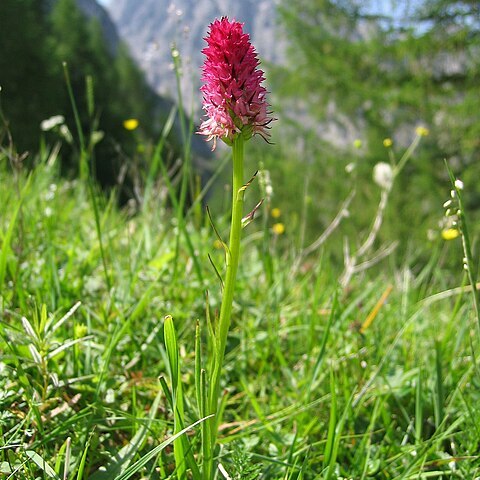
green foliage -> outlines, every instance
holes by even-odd
[[[31,480],[40,476],[66,478],[178,478],[172,445],[192,454],[185,465],[188,478],[200,448],[202,411],[206,387],[198,361],[200,337],[206,335],[205,288],[213,315],[221,296],[217,276],[206,261],[208,253],[219,266],[224,253],[214,249],[215,235],[206,223],[193,229],[193,216],[184,218],[202,268],[203,285],[192,272],[192,259],[184,241],[175,255],[176,214],[165,205],[166,191],[151,194],[149,203],[132,218],[94,189],[112,289],[108,288],[103,269],[95,217],[85,183],[62,180],[49,150],[29,175],[20,169],[14,183],[4,156],[0,165],[0,196],[6,201],[0,213],[1,237],[1,254],[5,264],[0,317],[0,348],[3,354],[0,372],[0,472]],[[448,290],[464,281],[462,269],[448,273],[444,256],[435,256],[417,272],[384,266],[353,277],[347,290],[340,289],[330,253],[337,241],[326,242],[323,255],[313,254],[299,263],[296,252],[297,234],[289,228],[282,238],[271,233],[263,237],[251,230],[257,220],[247,229],[230,334],[227,341],[224,378],[224,421],[220,426],[220,463],[232,478],[298,479],[333,478],[385,478],[428,475],[474,478],[480,467],[478,444],[480,438],[477,354],[480,336],[470,334],[476,326],[468,290]],[[182,387],[184,424],[171,408]],[[460,260],[463,255],[458,240],[445,245]],[[220,218],[215,225],[222,235],[227,230],[228,218]],[[263,267],[266,247],[272,263],[270,273]],[[171,371],[171,387],[157,378]],[[163,335],[164,316],[175,317],[175,332],[170,319]],[[254,206],[253,190],[247,190],[246,203]],[[396,286],[379,302],[388,283]],[[271,219],[265,219],[265,230],[271,231]]]
[[[125,46],[119,45],[115,53],[107,45],[99,21],[87,19],[79,9],[75,0],[58,0],[53,3],[39,0],[5,0],[2,5],[0,36],[1,101],[6,122],[17,147],[21,151],[37,149],[41,121],[55,115],[63,115],[71,132],[76,132],[75,120],[65,82],[63,64],[67,63],[73,95],[77,103],[81,127],[85,135],[94,130],[98,132],[98,142],[89,154],[93,170],[103,185],[114,185],[124,177],[124,197],[133,197],[133,181],[139,181],[144,157],[137,149],[148,150],[147,140],[139,146],[139,138],[151,138],[159,133],[161,122],[167,117],[170,107],[160,100],[147,85],[143,76],[130,57]],[[62,157],[63,172],[76,173],[78,169],[75,147],[71,144],[63,146]],[[141,127],[135,132],[125,130],[122,122],[129,118],[137,118]],[[58,131],[48,131],[44,133],[47,143],[58,139]],[[18,41],[18,31],[22,31],[22,42]],[[170,139],[165,150],[171,150]],[[30,157],[28,164],[32,164],[34,159]],[[2,123],[0,132],[5,130]]]
[[[232,467],[233,471],[231,472],[233,480],[257,480],[261,475],[261,466],[252,462],[252,455],[245,451],[245,446],[241,444],[235,444],[231,455]]]
[[[471,193],[471,207],[476,208],[480,193],[475,178],[479,177],[478,132],[480,121],[478,87],[480,80],[478,6],[475,2],[435,1],[416,2],[409,8],[405,2],[393,2],[392,16],[371,15],[368,2],[321,0],[303,0],[282,3],[281,18],[288,35],[288,66],[283,68],[271,66],[269,78],[276,97],[274,108],[279,111],[282,120],[287,119],[293,124],[288,135],[285,127],[279,142],[299,144],[298,136],[309,146],[299,149],[296,155],[311,163],[308,169],[318,191],[326,192],[328,198],[345,196],[346,187],[339,186],[342,180],[346,183],[344,168],[350,161],[357,164],[356,174],[367,198],[374,196],[374,188],[367,189],[373,166],[379,161],[388,161],[389,151],[382,145],[385,138],[393,139],[393,149],[397,155],[411,142],[415,127],[422,123],[431,131],[407,169],[400,187],[400,192],[390,204],[395,220],[384,233],[391,238],[405,240],[413,236],[419,241],[425,241],[427,230],[433,228],[441,191],[449,181],[442,166],[444,159],[451,161],[455,171],[462,174]],[[336,147],[331,145],[326,149],[323,144],[310,138],[323,135],[322,126],[331,127],[336,126]],[[277,163],[288,181],[287,190],[291,190],[294,181],[289,174],[292,161]],[[352,146],[354,135],[362,140],[362,148],[355,150]],[[300,171],[308,168],[300,165]]]
[[[262,186],[249,188],[244,197],[247,212],[264,198],[256,219],[245,230],[229,335],[225,339],[224,369],[218,388],[222,398],[217,451],[212,452],[211,429],[207,423],[209,354],[215,347],[212,340],[222,293],[217,274],[206,260],[221,266],[225,256],[206,217],[195,208],[184,209],[167,172],[166,139],[174,121],[174,110],[152,157],[144,203],[138,211],[116,208],[115,195],[106,198],[88,178],[69,180],[61,175],[59,146],[43,141],[35,164],[27,170],[8,139],[0,149],[0,352],[0,474],[10,478],[127,479],[199,478],[200,460],[213,454],[231,479],[462,478],[478,478],[480,430],[478,295],[467,283],[477,281],[475,229],[462,240],[414,242],[417,220],[401,221],[413,212],[438,230],[436,212],[451,191],[450,183],[437,185],[434,202],[423,201],[432,188],[431,169],[445,170],[429,161],[438,141],[435,133],[415,140],[414,123],[408,123],[408,142],[384,146],[381,139],[391,133],[380,110],[368,113],[369,125],[362,145],[338,153],[320,141],[309,123],[283,121],[274,146],[251,143],[245,171],[262,170],[257,177]],[[74,166],[91,153],[92,135],[106,121],[123,115],[115,96],[118,91],[142,105],[140,78],[123,52],[103,78],[124,79],[110,91],[96,75],[94,88],[84,77],[109,63],[96,26],[84,24],[70,35],[59,11],[73,22],[83,22],[81,15],[65,10],[71,2],[60,0],[48,25],[72,40],[62,46],[49,44],[55,65],[67,54],[74,58],[96,51],[80,70],[68,61],[84,140],[83,151],[71,147]],[[320,21],[331,20],[330,41],[338,30],[350,30],[363,14],[346,2],[317,2],[304,16],[303,47],[314,58],[315,29],[308,28],[320,6],[326,9]],[[398,256],[376,263],[367,258],[345,283],[340,275],[346,249],[354,257],[376,227],[375,211],[382,215],[374,246],[380,249],[393,240],[411,239]],[[460,230],[472,225],[468,204],[475,195],[467,179],[476,169],[465,160],[464,191],[455,182]],[[346,76],[339,84],[345,89],[362,78],[353,67],[322,55],[315,57],[332,76],[337,70]],[[382,159],[397,170],[391,190],[372,181],[372,165]],[[407,99],[394,113],[404,121],[419,92],[416,85],[397,86],[391,96]],[[348,41],[336,51],[365,72],[376,71],[376,63],[362,57],[360,48],[350,51]],[[362,108],[362,103],[349,88],[344,95],[331,93],[342,108]],[[301,95],[314,95],[314,73],[299,71],[310,83],[296,85]],[[215,214],[215,226],[222,239],[228,235],[228,217]],[[380,100],[383,78],[361,90]],[[325,112],[318,97],[309,112],[322,118]],[[341,220],[329,237],[321,238],[335,217]],[[335,88],[332,78],[318,78],[322,88]],[[104,104],[105,98],[116,111],[109,116]],[[66,96],[63,80],[55,99]],[[462,270],[462,256],[467,255],[467,274]],[[322,240],[317,248],[306,248],[313,240]],[[74,45],[82,37],[86,43],[79,49]],[[418,150],[405,149],[412,139]],[[412,42],[403,55],[418,47]]]
[[[62,103],[59,99],[63,90],[59,77],[55,73],[55,66],[46,42],[46,35],[48,27],[43,8],[43,2],[36,0],[3,0],[2,5],[2,14],[0,18],[0,85],[2,89],[0,98],[3,111],[21,151],[37,147],[40,121],[58,113]],[[3,121],[0,127],[0,134],[3,130]]]

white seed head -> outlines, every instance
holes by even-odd
[[[393,183],[393,176],[394,178],[393,170],[390,164],[384,162],[380,162],[375,165],[373,172],[373,178],[375,182],[379,186],[384,189],[390,189]]]
[[[455,183],[455,187],[459,190],[463,190],[464,186],[463,182],[460,179],[456,179],[454,185]]]

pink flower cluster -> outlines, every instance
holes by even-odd
[[[201,51],[206,57],[203,67],[202,79],[204,83],[200,90],[203,92],[203,107],[208,117],[200,126],[199,133],[207,136],[207,140],[214,140],[214,149],[218,137],[230,144],[238,134],[242,134],[247,139],[255,134],[259,134],[267,140],[269,136],[268,128],[272,120],[265,97],[267,92],[261,84],[265,78],[262,70],[258,69],[259,61],[255,50],[250,41],[249,35],[243,32],[243,24],[235,21],[230,22],[226,16],[220,20],[216,20],[211,24],[208,35],[205,39],[208,46]]]

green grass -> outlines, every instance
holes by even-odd
[[[48,151],[32,172],[13,175],[4,155],[0,165],[0,303],[0,479],[82,479],[173,478],[192,467],[189,462],[201,451],[202,418],[197,407],[195,350],[200,349],[196,329],[198,319],[204,346],[207,342],[207,310],[213,320],[220,305],[221,286],[207,255],[219,268],[224,258],[207,218],[187,215],[184,226],[178,224],[178,210],[169,208],[168,189],[161,181],[151,190],[148,203],[137,212],[117,209],[114,195],[107,198],[94,190],[96,217],[87,184],[79,180],[67,181],[59,176],[56,162],[47,162]],[[462,284],[460,248],[458,272],[448,273],[442,268],[442,248],[432,249],[430,262],[410,268],[416,257],[405,258],[402,268],[387,260],[353,277],[346,289],[339,287],[341,268],[331,261],[329,240],[321,249],[298,262],[298,233],[289,228],[281,238],[270,232],[275,220],[263,216],[246,229],[222,382],[224,390],[224,414],[219,433],[221,465],[233,479],[407,479],[446,478],[472,479],[480,477],[480,398],[479,337],[470,295],[462,292],[439,299],[430,295]],[[170,374],[183,389],[185,426],[173,420]],[[164,347],[164,317],[172,315],[179,347],[179,359]],[[172,447],[174,443],[192,448],[176,466]],[[228,233],[228,218],[215,218],[215,226],[224,239]],[[191,259],[187,236],[194,248],[201,274]],[[385,302],[377,304],[390,283],[394,287]],[[245,201],[252,208],[258,201],[250,191]],[[187,429],[188,443],[173,434]]]

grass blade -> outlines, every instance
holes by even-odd
[[[147,421],[140,428],[129,443],[118,452],[104,470],[98,471],[93,475],[89,477],[92,480],[108,480],[116,477],[126,471],[132,460],[146,440],[148,434],[151,426],[154,420],[160,404],[161,397],[163,397],[159,391],[151,407]]]
[[[61,480],[55,471],[41,456],[34,451],[28,449],[25,453],[28,458],[34,463],[50,478],[57,480]]]
[[[165,441],[153,449],[136,462],[126,470],[123,474],[119,476],[116,480],[127,480],[131,478],[134,474],[138,472],[149,462],[164,450],[168,446],[174,442],[187,432],[192,429],[199,424],[203,422],[213,415],[203,418],[195,422],[189,426],[183,429],[179,432],[175,434]]]

